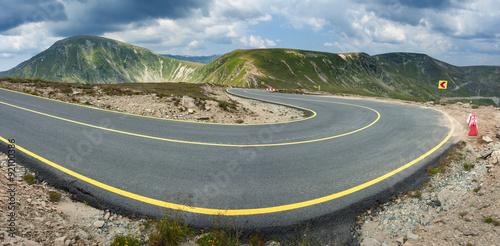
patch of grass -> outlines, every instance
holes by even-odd
[[[52,202],[59,202],[61,198],[61,194],[55,191],[50,191],[49,194],[49,200]]]
[[[87,91],[86,89],[84,93],[88,95],[92,95],[96,94],[96,91],[92,89],[88,89]]]
[[[28,173],[26,173],[23,177],[23,178],[26,182],[30,184],[34,183],[35,179],[35,175]]]
[[[465,141],[460,141],[456,146],[457,149],[459,150],[463,150],[463,147],[464,149],[466,145],[467,145]]]
[[[225,111],[227,111],[236,110],[236,106],[237,102],[232,100],[228,101],[224,101],[218,100],[218,106],[224,110]]]
[[[478,187],[474,189],[475,194],[476,193],[480,191],[481,189],[481,187]]]
[[[61,89],[61,92],[67,94],[72,94],[73,93],[73,89],[70,87],[68,88]]]
[[[154,222],[154,229],[149,238],[148,245],[156,246],[165,245],[178,245],[185,238],[194,234],[188,227],[187,223],[182,223],[179,215],[172,218],[165,217],[165,219]]]
[[[480,135],[482,136],[479,136],[478,143],[485,144],[487,144],[487,142],[483,139],[484,135]]]
[[[85,100],[84,105],[90,105],[92,104],[88,101],[86,101]]]
[[[444,173],[446,169],[447,168],[443,165],[441,165],[435,168],[433,168],[429,166],[427,170],[427,171],[431,176],[436,174],[439,173]]]
[[[175,107],[179,106],[181,100],[178,98],[173,98],[174,102],[174,106],[177,106]]]
[[[263,240],[263,238],[261,234],[257,234],[252,236],[251,236],[249,240],[251,245],[254,246],[264,246],[265,244],[265,240]]]
[[[414,191],[408,191],[407,194],[409,197],[416,198],[421,198],[422,196],[421,192],[420,190],[416,190]]]
[[[160,97],[169,97],[173,96],[178,97],[188,96],[192,98],[208,99],[213,100],[209,96],[204,93],[203,84],[179,83],[121,83],[119,84],[111,84],[93,85],[101,87],[106,94],[127,95],[156,94]]]
[[[235,121],[235,123],[240,124],[244,123],[244,120],[240,119],[239,119]]]
[[[484,219],[484,222],[490,224],[494,222],[496,220],[492,219],[494,218],[488,217]]]
[[[143,221],[143,225],[147,231],[148,230],[152,227],[153,224],[154,226],[154,221],[151,219],[146,220],[144,223]]]
[[[231,233],[229,230],[221,229],[215,229],[210,232],[206,234],[196,241],[197,244],[201,246],[237,246],[239,241],[238,237],[235,233]]]
[[[467,215],[467,212],[462,212],[458,215],[460,215],[460,217],[465,217],[463,216]]]
[[[471,164],[467,162],[466,161],[463,165],[464,169],[468,171],[475,167],[475,165],[473,164]]]
[[[130,234],[125,236],[121,234],[117,234],[114,240],[111,244],[111,246],[139,246],[143,245],[143,244],[139,238],[137,236],[133,235]]]

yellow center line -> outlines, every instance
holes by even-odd
[[[163,118],[152,116],[148,116],[135,114],[131,113],[116,111],[89,106],[72,103],[59,100],[30,94],[11,90],[10,89],[0,88],[2,90],[11,92],[25,95],[51,101],[68,104],[76,106],[83,107],[95,110],[99,110],[118,114],[134,116],[136,117],[149,118],[168,121],[183,122],[199,124],[216,125],[227,125],[244,126],[263,125],[278,124],[282,124],[302,121],[311,119],[318,115],[314,111],[309,109],[287,104],[259,99],[255,99],[250,97],[248,99],[258,100],[281,105],[295,108],[300,110],[309,111],[313,113],[312,115],[305,118],[286,121],[281,122],[261,123],[242,124],[236,123],[223,123],[203,122],[183,120]],[[238,94],[230,93],[236,95]]]
[[[368,109],[376,113],[377,117],[374,121],[367,125],[361,128],[345,133],[328,137],[316,139],[292,142],[277,143],[263,144],[223,144],[203,142],[188,141],[157,137],[147,135],[128,132],[94,125],[72,120],[52,115],[29,109],[15,105],[0,101],[0,105],[1,104],[23,110],[33,113],[56,119],[64,121],[71,123],[116,133],[155,140],[164,141],[187,144],[202,145],[209,146],[232,147],[264,147],[281,146],[301,144],[311,143],[316,142],[328,140],[341,137],[355,133],[363,130],[375,124],[380,118],[380,113],[373,109],[366,107],[357,105],[342,103],[338,103],[356,107]],[[313,112],[313,117],[318,114],[314,111],[309,109],[301,108],[307,110]],[[297,106],[289,105],[295,107]]]
[[[450,121],[451,126],[449,134],[436,146],[424,154],[402,166],[377,178],[343,191],[326,196],[306,201],[278,206],[249,209],[228,209],[230,210],[206,208],[177,204],[163,201],[143,196],[113,187],[82,175],[63,167],[32,152],[16,144],[16,148],[28,155],[67,174],[98,187],[103,189],[125,197],[146,203],[166,208],[194,213],[213,215],[238,216],[243,215],[252,215],[273,213],[286,211],[311,206],[333,200],[356,192],[378,183],[412,166],[432,154],[447,142],[451,137],[454,131],[454,124],[452,119],[441,111],[437,110],[445,115]],[[0,140],[7,144],[11,144],[8,140],[0,136]]]
[[[210,215],[223,215],[228,216],[249,215],[264,214],[280,212],[311,206],[333,200],[356,192],[378,183],[412,166],[430,155],[436,151],[450,139],[454,131],[454,123],[450,116],[436,109],[433,109],[445,115],[450,120],[450,131],[446,137],[437,145],[429,151],[410,162],[398,168],[379,177],[364,183],[345,190],[340,192],[314,199],[301,202],[277,206],[249,209],[217,209],[189,206],[167,202],[143,196],[116,188],[87,177],[63,167],[28,150],[16,144],[16,148],[28,155],[67,174],[103,189],[125,197],[146,203],[162,207],[189,212]],[[380,114],[376,111],[372,109],[378,115],[377,120],[364,128],[366,128],[374,124],[380,118]],[[8,140],[0,136],[0,141],[10,144]],[[22,108],[4,103],[4,104],[18,108]],[[63,119],[70,122],[69,120]]]

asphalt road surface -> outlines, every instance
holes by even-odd
[[[306,119],[275,124],[235,125],[195,123],[153,118],[114,112],[70,104],[0,89],[0,144],[5,152],[8,140],[15,139],[17,161],[34,168],[41,177],[80,196],[80,199],[99,206],[155,216],[171,211],[182,211],[188,223],[195,226],[212,225],[214,217],[228,218],[235,223],[251,228],[287,226],[331,214],[356,205],[367,197],[392,189],[449,147],[454,126],[451,119],[443,113],[429,108],[381,101],[314,96],[269,93],[258,90],[231,89],[229,93],[298,107],[309,115]]]

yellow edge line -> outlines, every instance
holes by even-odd
[[[200,207],[189,206],[166,202],[139,195],[116,188],[79,174],[61,166],[17,145],[15,147],[32,157],[57,169],[76,178],[116,194],[149,204],[172,209],[195,213],[211,215],[223,215],[227,216],[250,215],[264,214],[280,212],[311,206],[329,201],[351,194],[378,183],[410,167],[428,156],[437,150],[447,142],[451,137],[454,131],[454,124],[452,119],[446,114],[439,110],[433,109],[444,114],[450,120],[451,128],[449,133],[445,139],[441,141],[438,145],[419,157],[401,167],[372,180],[346,190],[322,197],[302,202],[270,207],[250,209],[232,209],[228,210],[204,208]],[[11,144],[8,140],[0,136],[0,140],[7,144]]]
[[[366,126],[353,131],[338,135],[317,139],[308,140],[302,141],[281,143],[269,144],[226,144],[208,143],[198,142],[179,140],[157,137],[150,136],[146,135],[127,132],[103,127],[93,125],[72,120],[67,119],[60,117],[48,114],[25,108],[0,101],[0,103],[5,105],[23,110],[37,114],[72,123],[89,127],[132,136],[133,136],[156,140],[172,142],[190,144],[210,146],[233,147],[263,147],[280,146],[300,144],[309,143],[333,139],[355,133],[363,130],[375,124],[380,118],[380,113],[373,109],[363,106],[356,105],[344,103],[340,103],[332,102],[332,103],[348,105],[367,109],[371,110],[377,114],[377,118],[371,123]],[[312,111],[315,117],[317,114],[315,111],[307,109],[307,110]]]
[[[183,120],[170,119],[166,118],[161,118],[153,116],[148,116],[130,113],[110,110],[94,107],[67,102],[55,99],[38,96],[22,92],[20,92],[4,88],[0,88],[2,90],[16,93],[25,95],[39,98],[72,105],[83,107],[91,109],[98,110],[120,114],[146,118],[150,118],[154,119],[179,122],[183,122],[200,124],[217,125],[229,125],[246,126],[259,125],[282,124],[296,122],[307,120],[313,118],[318,114],[312,110],[292,105],[285,104],[277,102],[263,100],[255,98],[247,97],[248,99],[264,101],[275,104],[278,104],[292,107],[308,111],[313,112],[313,115],[302,119],[293,120],[280,122],[270,123],[256,123],[248,124],[226,123],[220,123],[202,122]],[[235,96],[240,96],[235,93],[230,93]],[[226,90],[227,92],[230,90]]]

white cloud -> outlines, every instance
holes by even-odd
[[[14,54],[10,53],[0,53],[0,58],[10,58],[14,57]]]
[[[255,35],[248,35],[249,31],[249,25],[253,25],[272,20],[272,15],[264,10],[266,5],[258,1],[226,0],[215,0],[206,11],[199,10],[193,11],[193,14],[187,18],[180,18],[175,20],[169,19],[158,19],[144,27],[143,26],[132,23],[118,32],[108,32],[103,35],[106,37],[111,38],[157,50],[168,52],[183,50],[183,52],[191,53],[190,50],[199,50],[205,48],[210,45],[243,45],[249,47],[271,47],[276,46],[276,42],[261,36]]]
[[[248,47],[257,48],[266,48],[276,46],[276,44],[274,41],[267,39],[265,39],[261,38],[263,37],[250,35],[251,36],[245,37],[241,37],[240,40],[241,43]]]
[[[206,47],[204,46],[204,42],[202,41],[194,40],[190,42],[189,42],[187,46],[187,49],[190,50],[194,50],[205,49]]]
[[[15,28],[10,30],[3,35],[0,35],[0,52],[8,53],[13,52],[26,52],[35,50],[38,51],[44,50],[61,38],[51,37],[50,32],[46,28],[45,23],[41,22],[38,23],[31,23],[23,24]]]
[[[189,53],[196,52],[208,55],[216,52],[223,53],[242,47],[260,48],[278,46],[279,42],[290,48],[305,48],[336,52],[366,52],[372,54],[399,51],[420,52],[439,57],[451,56],[460,57],[461,52],[468,55],[480,54],[500,54],[499,46],[500,30],[498,26],[500,5],[494,0],[472,0],[468,1],[452,0],[445,7],[433,2],[394,2],[387,4],[383,1],[301,0],[256,0],[252,1],[238,0],[215,0],[201,4],[192,3],[195,7],[179,16],[170,18],[160,15],[149,18],[140,18],[140,13],[136,14],[134,19],[129,20],[123,16],[113,16],[99,15],[102,10],[98,1],[79,1],[57,0],[63,4],[68,20],[27,23],[5,32],[0,33],[0,53],[5,54],[38,53],[60,38],[53,34],[73,29],[79,34],[90,34],[100,25],[105,25],[98,35],[145,47],[160,53]],[[274,33],[265,32],[266,24],[273,25],[271,30],[284,30]],[[310,36],[293,37],[295,30],[300,30],[300,36],[307,32]],[[99,22],[89,16],[99,17]],[[4,61],[9,60],[3,54]]]

